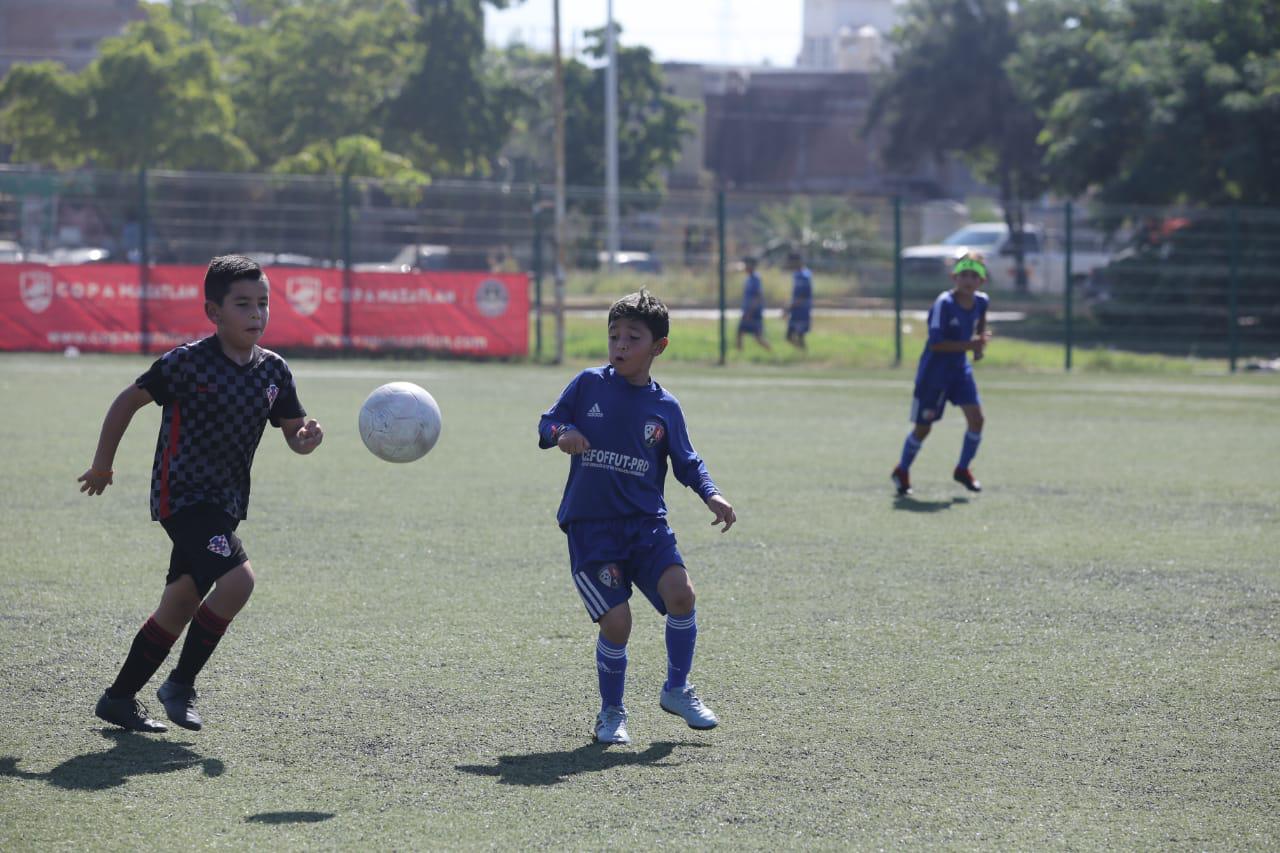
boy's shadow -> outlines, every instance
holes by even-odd
[[[894,501],[894,509],[920,513],[930,513],[950,509],[953,505],[970,503],[967,497],[954,497],[949,500],[941,501],[922,501],[910,496],[897,496]]]
[[[106,739],[115,741],[115,746],[104,752],[93,752],[73,757],[44,773],[18,770],[19,757],[0,757],[0,776],[45,781],[54,786],[69,790],[103,790],[124,785],[129,777],[174,772],[200,766],[207,777],[221,776],[226,770],[222,760],[203,757],[189,748],[191,744],[157,739],[114,729],[101,731]]]
[[[457,770],[477,775],[498,777],[499,784],[542,786],[558,784],[566,778],[577,774],[605,770],[615,767],[633,765],[676,766],[679,762],[663,763],[677,747],[702,748],[709,744],[695,742],[654,742],[643,751],[637,752],[614,749],[604,744],[590,743],[570,751],[548,752],[499,757],[496,765],[457,765]]]

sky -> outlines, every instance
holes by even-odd
[[[613,0],[614,19],[622,26],[622,43],[649,46],[658,61],[678,61],[739,64],[769,64],[782,67],[793,66],[801,46],[803,0]],[[550,49],[552,41],[553,0],[526,0],[513,8],[499,12],[486,9],[486,38],[493,43],[504,46],[514,38],[537,48]],[[604,26],[607,15],[607,0],[560,0],[562,46],[566,55],[585,44],[584,31]]]

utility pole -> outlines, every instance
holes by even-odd
[[[606,245],[609,270],[615,269],[617,254],[620,248],[619,238],[618,108],[617,41],[613,15],[613,0],[607,0],[607,29],[606,42],[607,56],[605,104],[606,204]]]
[[[555,281],[556,346],[554,363],[561,364],[565,356],[565,289],[566,243],[565,225],[566,199],[564,86],[560,36],[560,0],[553,0],[554,105],[555,197],[554,229],[556,254],[554,275]]]

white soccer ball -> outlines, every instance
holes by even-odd
[[[364,402],[359,413],[359,431],[364,444],[374,455],[388,462],[405,463],[417,460],[431,450],[438,440],[442,426],[441,412],[434,398],[424,389],[412,383],[400,381],[385,384],[375,389]]]

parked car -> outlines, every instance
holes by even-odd
[[[0,240],[0,263],[16,263],[24,261],[24,253],[21,245],[14,241],[6,240]]]
[[[1034,293],[1062,293],[1064,289],[1065,253],[1046,239],[1041,226],[1029,226],[1017,234],[1012,234],[1005,223],[975,223],[964,226],[936,244],[906,247],[901,254],[904,274],[917,279],[927,277],[943,280],[954,260],[971,251],[981,252],[985,256],[990,276],[987,287],[993,290],[1014,290],[1016,285],[1016,249],[1021,241],[1027,275],[1028,291]],[[1081,228],[1072,234],[1072,277],[1076,285],[1086,281],[1095,270],[1106,266],[1112,260],[1105,239],[1095,231]]]
[[[98,263],[108,263],[113,260],[111,251],[105,247],[79,246],[75,247],[58,247],[42,253],[29,253],[24,260],[35,263],[43,263],[51,265],[76,265]]]
[[[649,274],[660,274],[662,270],[661,262],[650,253],[641,251],[619,251],[614,254],[614,269]],[[598,254],[598,262],[602,270],[608,268],[609,262],[609,253],[601,250]]]

